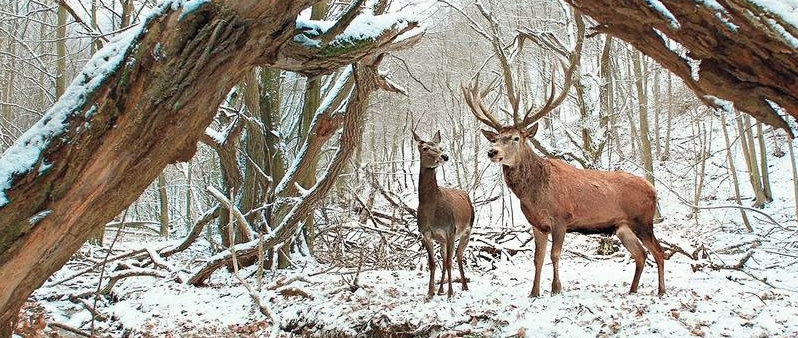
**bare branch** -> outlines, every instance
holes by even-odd
[[[568,95],[572,82],[572,77],[580,62],[585,32],[585,24],[581,14],[577,9],[573,9],[573,14],[577,29],[574,49],[569,56],[569,67],[565,67],[563,88],[559,95],[555,100],[554,77],[552,75],[552,85],[551,92],[544,106],[536,112],[532,114],[532,107],[527,111],[520,126],[526,127],[534,123],[560,105]]]

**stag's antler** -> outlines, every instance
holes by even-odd
[[[577,29],[576,36],[576,41],[574,50],[568,56],[565,48],[562,48],[562,44],[554,38],[550,36],[545,36],[542,38],[538,38],[534,35],[529,33],[521,32],[522,36],[529,38],[536,43],[543,46],[554,46],[557,48],[550,48],[569,59],[569,66],[561,65],[565,69],[564,76],[564,82],[562,90],[555,100],[555,93],[554,72],[552,72],[552,80],[550,93],[543,107],[533,113],[533,107],[530,107],[526,112],[522,121],[517,127],[527,127],[536,122],[561,104],[568,95],[572,82],[572,77],[580,62],[585,30],[585,25],[581,14],[575,9],[573,14]]]
[[[478,81],[478,74],[472,82],[467,86],[465,86],[461,83],[460,87],[464,98],[472,113],[478,120],[497,131],[502,128],[502,124],[494,117],[490,113],[487,107],[483,104],[482,100],[488,92],[480,93]]]

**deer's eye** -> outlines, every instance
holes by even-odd
[[[520,137],[516,136],[515,136],[511,139],[515,142],[518,142],[520,139]]]
[[[425,146],[423,147],[422,148],[423,151],[428,151],[429,149],[429,147]]]

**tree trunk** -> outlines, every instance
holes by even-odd
[[[639,132],[641,151],[641,157],[646,179],[653,185],[655,184],[653,174],[653,161],[650,137],[650,129],[648,123],[648,95],[645,86],[645,75],[641,65],[642,64],[639,52],[632,52],[632,63],[635,76],[635,85],[637,92],[639,127]]]
[[[732,154],[732,145],[731,143],[727,125],[727,120],[724,112],[721,112],[721,118],[722,128],[724,135],[729,173],[732,178],[731,182],[733,187],[735,200],[738,205],[742,205],[739,185],[739,181]],[[741,217],[745,227],[748,232],[753,232],[753,229],[748,218],[745,209],[740,208]]]
[[[347,165],[347,161],[353,153],[356,145],[360,143],[362,136],[362,126],[366,110],[366,104],[368,97],[378,86],[374,79],[378,77],[376,69],[369,63],[355,66],[353,72],[356,84],[344,114],[338,114],[333,118],[317,119],[313,130],[322,138],[329,139],[340,127],[342,131],[340,135],[338,151],[328,167],[326,173],[312,189],[306,193],[298,204],[294,205],[287,215],[270,235],[262,238],[263,247],[271,247],[278,243],[282,243],[293,237],[299,224],[333,186],[337,177]],[[230,259],[229,253],[207,263],[204,267],[188,280],[188,284],[197,285],[203,284],[212,272],[227,264]],[[241,248],[235,248],[238,259],[246,260],[255,257],[258,253],[257,247],[246,242]],[[296,177],[296,174],[289,173],[287,178]]]
[[[751,129],[750,120],[739,114],[736,118],[737,127],[743,155],[746,162],[746,166],[752,188],[755,195],[754,206],[761,209],[765,204],[766,200],[761,184],[761,178],[757,162],[757,158],[753,142],[753,138]]]
[[[157,179],[159,202],[160,209],[159,213],[160,225],[160,236],[165,239],[169,239],[169,218],[168,197],[166,187],[166,181],[164,173],[161,173]]]
[[[406,47],[416,42],[421,32],[414,21],[398,21],[375,38],[370,37],[351,46],[335,47],[320,42],[320,48],[293,41],[298,13],[315,1],[217,1],[203,3],[188,14],[166,2],[157,7],[146,20],[126,33],[128,37],[107,45],[96,54],[59,101],[34,128],[4,153],[0,163],[0,221],[0,337],[8,337],[20,307],[28,296],[69,259],[93,230],[102,226],[134,201],[169,163],[189,160],[196,151],[196,143],[212,120],[225,94],[256,64],[311,74],[333,71],[341,66],[369,55]],[[326,40],[342,32],[338,30],[308,37],[309,32],[301,33],[305,38]],[[410,38],[394,42],[403,33]]]
[[[667,78],[667,92],[668,98],[665,136],[663,150],[660,157],[660,161],[667,161],[670,157],[670,145],[671,135],[673,116],[673,110],[675,109],[673,103],[672,80],[672,74],[668,71]]]
[[[646,178],[652,186],[655,186],[652,148],[650,138],[650,131],[648,119],[648,95],[645,89],[646,80],[646,74],[641,66],[641,60],[640,53],[634,51],[632,54],[633,69],[635,74],[635,84],[638,96],[639,124],[639,131],[641,151],[641,158]],[[657,207],[654,217],[655,221],[661,221],[661,216]]]
[[[793,147],[793,141],[792,139],[788,134],[787,139],[788,151],[790,158],[790,162],[792,171],[793,191],[795,207],[795,219],[798,220],[798,165],[796,165],[796,161],[794,152]]]
[[[768,159],[763,128],[761,123],[756,123],[757,137],[759,148],[759,152],[760,162],[759,160],[763,192],[767,202],[773,202],[773,196],[770,183]]]
[[[55,86],[55,97],[58,98],[64,93],[66,86],[66,41],[67,11],[62,5],[58,5],[57,12],[56,41],[55,43],[56,47],[56,63]]]

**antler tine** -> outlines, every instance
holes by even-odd
[[[494,117],[490,113],[483,103],[478,86],[478,82],[475,80],[467,87],[461,83],[460,85],[463,96],[473,115],[482,123],[498,131],[502,128],[502,124]]]
[[[526,127],[536,122],[541,118],[553,110],[561,104],[567,96],[572,85],[573,74],[577,68],[580,62],[585,30],[585,25],[580,13],[574,8],[574,17],[577,28],[576,36],[577,38],[574,49],[569,56],[569,65],[567,68],[562,64],[563,68],[565,68],[563,89],[555,99],[554,71],[552,75],[551,92],[544,106],[539,110],[533,114],[531,108],[526,112],[521,126]]]

